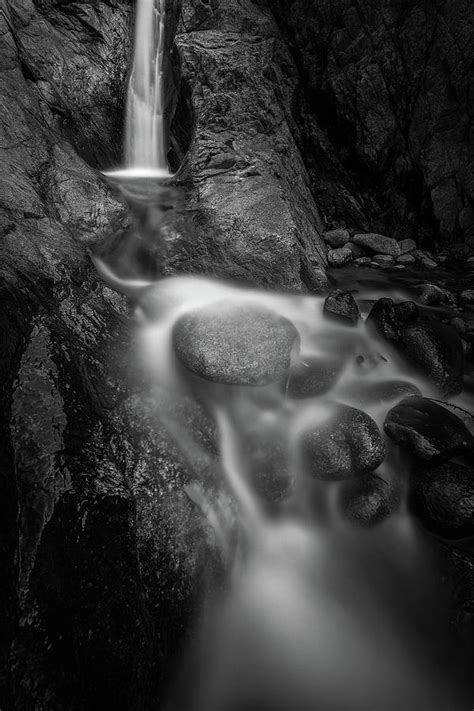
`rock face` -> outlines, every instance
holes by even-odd
[[[191,238],[174,258],[187,270],[211,271],[219,275],[261,284],[271,284],[293,289],[318,291],[327,284],[323,268],[326,262],[326,248],[321,236],[324,225],[309,187],[309,177],[293,134],[294,126],[291,107],[298,83],[297,69],[274,18],[266,5],[245,0],[223,0],[206,4],[184,0],[175,39],[180,70],[176,80],[178,96],[188,95],[187,120],[194,124],[183,171]],[[187,118],[178,111],[175,125]]]
[[[323,312],[325,316],[333,320],[348,326],[356,326],[360,316],[358,307],[354,298],[350,292],[344,292],[341,290],[335,290],[328,295],[324,303]]]
[[[274,0],[272,6],[293,47],[303,77],[308,108],[303,112],[306,126],[314,115],[328,133],[336,156],[357,182],[358,192],[345,180],[345,190],[333,196],[332,215],[341,222],[350,214],[355,225],[357,205],[365,203],[365,215],[371,214],[371,224],[362,226],[401,238],[415,236],[418,243],[427,248],[435,231],[448,238],[472,239],[474,184],[473,156],[469,149],[468,127],[472,121],[473,107],[470,98],[470,68],[474,53],[471,26],[466,20],[472,9],[471,0],[443,0],[435,4],[416,0],[408,5],[392,0],[382,4],[375,0],[359,3],[348,0],[323,0],[314,4],[302,0]],[[321,173],[322,155],[318,132],[314,130],[305,144],[314,194],[325,195]],[[359,198],[348,207],[348,192]],[[379,207],[383,204],[388,213],[382,218]],[[366,198],[369,184],[372,200]]]

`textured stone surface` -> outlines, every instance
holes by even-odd
[[[364,203],[366,215],[371,215],[369,228],[402,238],[415,237],[418,246],[428,247],[436,231],[447,238],[468,239],[468,231],[473,223],[471,207],[474,199],[474,171],[469,131],[473,116],[471,92],[471,69],[474,53],[471,22],[472,4],[470,0],[443,0],[435,3],[368,0],[362,3],[351,0],[323,0],[309,4],[306,0],[275,0],[272,4],[293,45],[305,79],[305,86],[312,110],[329,134],[336,155],[357,183],[359,194],[345,181],[345,189],[333,196],[332,215],[341,222],[351,215],[353,221],[347,226],[356,226],[356,204]],[[309,154],[314,190],[324,195],[320,167],[322,160],[316,132],[312,136],[314,149]],[[350,202],[346,197],[351,191],[354,197]],[[380,210],[382,204],[386,211],[382,218]]]
[[[378,234],[372,233],[366,234],[355,234],[352,239],[355,244],[364,247],[369,250],[378,254],[388,255],[394,257],[398,257],[400,254],[400,248],[398,243],[395,239]]]
[[[464,369],[464,358],[462,345],[459,335],[455,329],[436,320],[423,318],[414,302],[403,302],[396,304],[389,298],[384,297],[376,302],[372,308],[367,319],[367,327],[390,343],[417,371],[433,383],[442,392],[446,394],[458,393],[462,389]]]
[[[323,312],[325,316],[340,323],[351,326],[356,326],[360,316],[358,307],[354,298],[350,292],[345,292],[341,290],[335,290],[327,296],[324,303]]]
[[[353,479],[343,483],[339,492],[339,503],[343,516],[353,524],[364,527],[369,527],[380,523],[396,510],[400,500],[400,487],[386,480],[381,476],[371,474],[364,477]]]
[[[281,381],[288,373],[291,352],[299,341],[298,332],[291,322],[268,309],[262,307],[257,304],[239,304],[220,302],[193,310],[179,318],[173,329],[173,345],[176,354],[181,363],[193,373],[210,381],[235,385],[262,385]]]
[[[430,461],[435,461],[460,455],[467,456],[474,456],[474,438],[459,417],[437,403],[423,397],[409,397],[401,402],[388,412],[383,428],[390,438],[419,458]]]
[[[323,480],[341,480],[365,474],[375,469],[382,463],[385,453],[384,443],[376,423],[365,413],[349,406],[337,405],[324,423],[320,423],[313,428],[309,426],[303,435],[301,443],[304,463],[304,471],[315,478]]]
[[[333,267],[339,267],[353,260],[353,255],[352,251],[349,247],[345,246],[340,248],[329,250],[327,257],[329,265]]]
[[[446,462],[414,474],[410,499],[411,509],[429,531],[448,539],[457,539],[474,535],[474,471],[472,466],[465,466],[458,463]]]

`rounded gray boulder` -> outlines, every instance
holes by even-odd
[[[254,303],[236,304],[232,302],[219,302],[197,308],[185,314],[178,319],[173,329],[172,339],[175,352],[181,364],[194,374],[209,381],[234,385],[264,385],[279,381],[286,376],[289,368],[291,352],[299,343],[299,333],[290,321],[271,310]]]

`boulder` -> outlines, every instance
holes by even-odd
[[[353,264],[356,266],[365,266],[369,265],[371,261],[372,261],[370,257],[359,257],[354,260]]]
[[[292,364],[289,378],[286,390],[289,397],[297,399],[307,398],[317,396],[329,391],[337,380],[344,366],[344,359],[315,357],[311,356],[306,357],[302,356],[296,363]]]
[[[444,407],[429,399],[421,397],[411,396],[403,400],[388,412],[384,425],[385,432],[395,442],[405,448],[417,457],[429,461],[445,460],[455,456],[463,456],[474,455],[474,438],[461,419]]]
[[[414,264],[415,262],[415,257],[411,254],[401,254],[397,259],[397,264],[403,265],[407,265]]]
[[[263,385],[283,379],[288,372],[291,352],[299,340],[298,332],[291,322],[272,311],[257,304],[236,304],[232,302],[219,302],[195,309],[181,316],[175,324],[172,335],[174,350],[179,360],[188,370],[206,380],[234,385]]]
[[[399,241],[400,254],[403,255],[416,249],[416,244],[414,240],[412,239],[404,239]]]
[[[429,269],[435,268],[437,266],[437,262],[430,256],[424,251],[420,250],[415,250],[410,253],[415,257],[415,261],[423,267]]]
[[[339,267],[349,262],[353,259],[353,255],[351,250],[347,246],[336,249],[329,250],[327,256],[329,265],[333,267]]]
[[[338,289],[330,293],[327,297],[324,303],[323,313],[327,317],[345,325],[356,326],[360,316],[358,307],[354,298],[350,292],[345,292]]]
[[[343,516],[353,524],[364,527],[369,527],[379,523],[393,513],[398,507],[400,500],[400,487],[376,474],[372,473],[360,478],[351,479],[342,483],[339,492],[339,505]]]
[[[333,248],[338,248],[342,247],[350,241],[350,235],[347,229],[339,228],[332,230],[328,231],[323,234],[323,237],[326,243],[330,245]]]
[[[385,453],[384,443],[378,427],[374,420],[361,410],[344,405],[338,404],[326,420],[314,427],[308,426],[302,437],[301,443],[304,471],[315,479],[336,481],[362,475],[374,470],[382,463]]]
[[[472,467],[453,462],[444,462],[434,467],[430,467],[413,475],[409,497],[409,506],[411,510],[429,531],[444,538],[453,539],[459,539],[474,535],[474,471]]]
[[[352,242],[348,242],[345,246],[350,249],[354,257],[355,258],[365,257],[366,252],[363,247],[361,247],[357,245]]]
[[[419,300],[422,304],[431,306],[448,305],[452,306],[456,305],[456,301],[454,295],[449,291],[431,283],[426,283],[422,285],[420,293]]]
[[[373,261],[376,262],[382,266],[389,266],[393,265],[395,261],[394,257],[386,254],[378,254],[373,257]]]
[[[389,255],[393,257],[398,257],[400,254],[400,248],[398,243],[395,239],[387,237],[386,236],[374,233],[369,233],[365,234],[357,234],[353,236],[352,241],[357,245],[361,246],[374,252],[377,254]]]
[[[460,295],[460,298],[463,303],[468,304],[474,304],[474,289],[467,289],[463,291],[462,291]]]
[[[434,320],[423,319],[418,308],[414,302],[402,302],[396,305],[390,298],[382,298],[375,303],[370,312],[366,322],[368,328],[389,342],[409,363],[435,385],[444,394],[454,394],[461,391],[463,382],[464,356],[461,340],[458,333],[451,327]]]

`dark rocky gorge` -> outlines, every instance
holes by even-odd
[[[328,598],[341,599],[347,610],[372,627],[374,618],[350,596],[372,586],[384,601],[400,595],[391,624],[412,634],[434,679],[444,675],[448,689],[418,687],[410,677],[418,658],[407,658],[408,671],[383,637],[373,637],[393,665],[393,679],[382,667],[373,678],[356,666],[359,685],[373,688],[374,698],[352,696],[353,708],[423,708],[469,708],[449,695],[452,685],[462,687],[473,660],[474,564],[474,173],[468,133],[471,120],[472,9],[469,2],[274,2],[242,0],[166,0],[165,107],[170,166],[177,173],[166,182],[125,185],[99,172],[122,165],[123,123],[135,3],[123,1],[6,0],[0,9],[2,106],[1,247],[1,542],[2,584],[0,708],[45,711],[253,708],[242,689],[265,651],[258,644],[236,647],[236,661],[248,651],[248,667],[236,665],[232,701],[216,688],[209,697],[188,700],[197,687],[182,658],[197,642],[196,626],[216,592],[229,586],[229,569],[251,545],[243,522],[239,531],[239,497],[224,477],[223,439],[241,470],[252,499],[272,522],[300,516],[312,531],[318,521],[331,558],[324,569]],[[336,684],[321,662],[315,675],[314,708],[347,708],[348,659],[375,655],[361,631],[348,639],[344,664],[328,642],[327,660],[338,659]],[[276,683],[270,709],[296,709]],[[384,687],[406,689],[400,698],[379,700]],[[254,558],[272,581],[273,570],[259,548]],[[245,615],[223,637],[246,633]],[[406,523],[416,554],[399,543]],[[150,362],[143,358],[143,332],[154,348]],[[277,679],[289,660],[274,660]],[[421,607],[414,591],[428,588]],[[322,619],[335,611],[320,602]],[[375,591],[366,606],[379,609]]]

